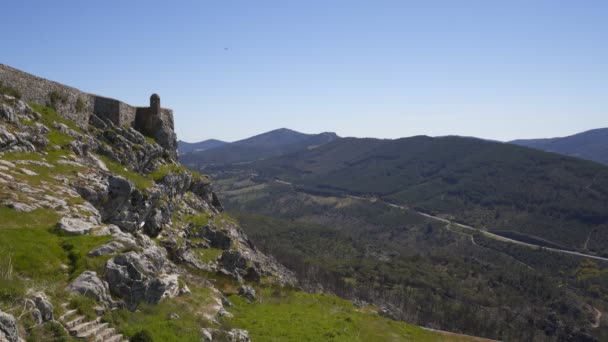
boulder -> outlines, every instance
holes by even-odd
[[[254,288],[248,285],[242,285],[239,289],[239,293],[238,291],[239,296],[246,298],[249,302],[251,302],[255,301],[256,297],[256,292]]]
[[[113,254],[125,248],[125,247],[122,243],[115,241],[113,241],[109,243],[101,246],[90,251],[88,254],[89,257],[94,257]]]
[[[162,253],[161,249],[155,246],[147,246],[141,254],[133,251],[119,255],[111,259],[106,263],[105,278],[112,292],[126,301],[129,308],[135,308],[136,304],[143,301],[152,304],[157,304],[162,298],[178,296],[179,292],[178,276],[174,274],[168,275],[164,273],[166,258],[166,253]]]
[[[218,260],[220,267],[231,273],[232,273],[238,270],[244,270],[247,266],[247,259],[243,257],[240,251],[236,250],[228,250],[223,252],[221,256]]]
[[[53,313],[54,308],[44,293],[37,293],[34,297],[34,303],[37,309],[40,313],[40,317],[42,322],[48,322],[54,320]]]
[[[67,288],[69,290],[92,298],[104,304],[109,307],[116,307],[117,304],[110,295],[108,284],[99,278],[96,272],[92,271],[85,271],[73,281]]]
[[[81,218],[63,217],[57,224],[57,228],[62,231],[68,234],[79,235],[87,235],[91,233],[91,232],[98,224],[80,219]]]
[[[15,111],[12,107],[5,104],[0,103],[0,119],[2,119],[10,123],[14,123],[18,122],[17,115],[16,117]]]
[[[11,315],[4,312],[0,311],[0,341],[17,342],[21,341],[18,335],[17,320]]]
[[[211,247],[226,250],[230,248],[232,244],[232,240],[228,232],[220,229],[212,228],[210,226],[206,226],[200,229],[195,233],[191,233],[192,236],[199,238],[204,239],[209,241]]]
[[[201,329],[202,341],[208,342],[213,341],[243,342],[249,342],[251,341],[247,330],[234,329],[227,331],[217,329],[207,328]]]

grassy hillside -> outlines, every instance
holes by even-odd
[[[13,133],[31,139],[35,134],[39,143],[12,152],[0,151],[0,310],[3,316],[2,327],[4,336],[6,317],[15,318],[14,329],[27,341],[64,341],[83,340],[94,336],[113,341],[147,335],[154,341],[202,341],[202,328],[248,328],[257,341],[317,339],[321,336],[326,340],[356,340],[363,335],[402,341],[421,338],[427,341],[459,341],[472,339],[424,331],[417,327],[381,317],[373,307],[356,308],[348,302],[331,295],[312,295],[290,289],[281,289],[271,273],[280,267],[257,252],[229,217],[211,206],[212,194],[205,176],[187,171],[183,166],[155,158],[156,166],[147,173],[138,172],[114,154],[122,149],[141,155],[157,147],[154,142],[123,128],[114,126],[103,132],[111,136],[126,132],[137,144],[131,146],[124,136],[118,145],[112,145],[110,140],[101,140],[100,129],[93,127],[81,128],[62,118],[51,108],[33,106],[36,114],[24,103],[0,97],[3,113],[9,112],[6,108],[17,110],[19,117],[10,122],[1,117],[0,126],[4,138],[13,139],[15,144],[24,142],[14,138]],[[170,217],[161,235],[145,236],[146,229],[130,233],[115,226],[111,230],[92,202],[103,208],[121,191],[120,186],[110,187],[112,180],[120,182],[135,199],[122,201],[119,210],[126,210],[135,202],[144,201],[153,193],[165,195],[153,204],[165,205],[162,210]],[[132,284],[124,283],[129,294],[146,291],[146,284],[163,282],[158,278],[152,279],[153,269],[163,267],[158,274],[175,271],[173,294],[164,287],[157,288],[163,296],[157,300],[141,299],[129,306],[124,304],[121,292],[102,284],[101,278],[114,285],[107,277],[109,267],[121,256],[139,259],[124,267],[137,281]],[[253,284],[260,295],[249,304],[239,299],[240,282],[229,272],[216,272],[221,254],[239,255],[244,268],[255,263],[243,257],[245,248],[248,256],[257,255],[256,264],[267,263],[262,275]],[[187,234],[191,231],[199,232],[209,227],[228,244],[222,249],[208,245],[209,240]],[[94,141],[97,146],[104,146],[112,157],[95,156],[93,148],[81,153],[75,145]],[[95,283],[88,283],[82,296],[72,289],[86,270]],[[199,187],[195,191],[205,191],[209,201],[189,190],[179,195],[169,189],[183,189],[183,184],[195,182]],[[191,252],[191,264],[173,257],[165,246],[178,247],[183,252]],[[71,221],[78,228],[90,226],[90,230],[75,233],[65,228]],[[297,312],[302,315],[298,319],[276,320],[288,313],[293,316]],[[223,295],[234,301],[234,306],[223,308]],[[160,186],[173,181],[182,185],[176,188]],[[103,244],[106,252],[89,253]],[[91,188],[83,190],[79,186],[95,186],[99,193]],[[98,197],[86,197],[92,192],[102,194]],[[115,249],[108,250],[110,242],[117,244]],[[168,204],[172,201],[179,201],[172,209]],[[97,221],[84,221],[93,216]]]
[[[608,202],[603,200],[608,194],[608,168],[599,164],[512,145],[458,137],[433,138],[425,137],[413,137],[396,140],[359,139],[351,138],[341,139],[317,148],[250,164],[214,170],[219,174],[227,170],[248,170],[267,180],[275,178],[290,182],[311,193],[330,194],[350,194],[381,197],[385,200],[416,208],[478,227],[503,232],[516,232],[524,237],[544,241],[563,248],[608,255]]]

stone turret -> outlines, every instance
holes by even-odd
[[[152,115],[156,115],[156,116],[160,114],[161,110],[160,100],[160,96],[157,94],[155,93],[151,95],[150,100],[150,114]]]
[[[173,158],[177,160],[177,145],[176,136],[174,132],[173,113],[170,109],[162,109],[160,103],[160,96],[155,93],[150,96],[150,107],[138,107],[136,111],[135,119],[133,127],[145,135],[154,138],[158,144],[162,146],[168,150]]]

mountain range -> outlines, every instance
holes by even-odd
[[[438,137],[417,136],[403,139],[340,138],[318,147],[246,163],[206,165],[203,170],[211,175],[228,211],[240,221],[245,231],[259,247],[296,272],[300,279],[317,279],[326,289],[345,297],[362,298],[390,308],[395,317],[422,325],[501,340],[585,340],[581,335],[574,336],[566,331],[581,331],[596,323],[595,310],[602,308],[608,290],[605,285],[608,261],[608,206],[603,199],[608,195],[608,167],[589,161],[510,144],[456,136]],[[607,337],[607,330],[594,328],[593,335]],[[557,307],[569,307],[567,311],[556,312]]]
[[[186,154],[187,150],[180,151],[180,161],[185,164],[191,165],[206,164],[204,165],[221,164],[227,164],[252,161],[286,154],[304,149],[313,149],[319,146],[339,138],[335,133],[327,132],[316,134],[308,134],[302,133],[285,128],[281,128],[245,139],[230,143],[221,144],[213,148],[209,148],[202,151],[194,151]],[[203,144],[203,142],[197,144]]]
[[[229,143],[219,140],[213,139],[209,139],[204,141],[193,143],[189,143],[184,141],[178,140],[178,154],[180,155],[188,153],[204,151],[210,149],[222,146]]]
[[[538,149],[549,152],[553,152],[593,161],[605,164],[608,164],[608,128],[599,128],[564,137],[541,139],[524,139],[511,141],[511,143]]]

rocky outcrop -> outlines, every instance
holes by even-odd
[[[21,341],[18,334],[17,323],[15,318],[11,315],[4,312],[0,311],[0,341],[17,342]]]
[[[12,208],[17,212],[30,212],[39,208],[55,211],[60,218],[54,233],[70,235],[107,235],[110,241],[87,252],[90,258],[110,257],[105,264],[103,275],[90,270],[83,272],[67,286],[67,290],[92,298],[100,304],[99,311],[117,308],[135,309],[140,302],[155,304],[168,297],[198,295],[198,287],[192,291],[178,280],[178,275],[195,279],[213,290],[211,309],[201,314],[202,318],[216,323],[218,318],[232,316],[225,308],[221,293],[197,273],[187,274],[191,267],[211,272],[218,271],[239,280],[259,281],[262,277],[272,278],[283,284],[296,284],[292,273],[257,250],[233,220],[226,216],[208,178],[187,170],[175,162],[172,153],[158,143],[169,144],[173,136],[156,136],[156,142],[131,127],[120,125],[102,115],[91,114],[88,128],[85,122],[79,122],[80,128],[45,111],[41,114],[15,98],[0,95],[0,155],[7,151],[32,153],[29,160],[0,160],[0,188],[4,190],[0,205]],[[38,324],[54,320],[52,302],[42,293],[26,299],[26,306]],[[84,318],[78,316],[69,321],[60,320],[71,334],[90,337],[96,330],[82,328],[81,323],[108,332],[100,321],[84,322]],[[232,329],[215,340],[248,341],[248,333]],[[15,323],[7,316],[0,316],[0,334],[11,336]],[[255,289],[247,287],[241,294],[250,300],[255,300]],[[163,121],[163,125],[171,126],[173,122]],[[66,169],[70,171],[52,172]]]
[[[92,230],[100,225],[100,222],[94,217],[90,217],[85,220],[85,219],[69,217],[64,217],[59,221],[57,225],[57,229],[63,232],[68,234],[79,235],[86,235],[90,234]]]
[[[256,297],[256,293],[255,289],[251,286],[247,285],[242,285],[239,289],[239,293],[238,291],[239,296],[241,296],[245,298],[250,302],[251,302],[255,301]]]
[[[110,294],[108,284],[99,278],[96,272],[92,271],[85,271],[73,281],[67,288],[68,290],[79,293],[94,299],[108,307],[116,307],[119,303],[113,300]]]
[[[53,321],[54,317],[53,312],[54,308],[51,302],[49,301],[44,293],[37,293],[34,297],[34,303],[36,308],[40,314],[41,321],[46,322]]]
[[[89,257],[96,257],[106,255],[110,255],[118,252],[119,251],[124,249],[125,247],[123,244],[117,241],[113,241],[109,243],[101,246],[90,251],[88,254]]]
[[[250,342],[251,340],[249,334],[247,330],[238,329],[234,329],[227,331],[216,329],[204,328],[201,329],[202,341],[208,342],[215,341],[240,342]]]
[[[161,299],[169,297],[176,297],[179,293],[179,285],[177,275],[171,272],[175,271],[175,266],[168,261],[166,251],[158,246],[153,245],[153,242],[149,242],[143,252],[138,252],[132,251],[118,255],[107,262],[105,272],[105,278],[109,285],[111,292],[124,300],[129,307],[134,307],[140,302],[146,302],[152,304],[158,303]]]

